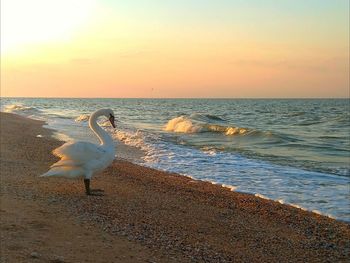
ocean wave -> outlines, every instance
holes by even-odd
[[[111,123],[109,119],[101,118],[97,121],[100,126],[108,128],[112,128],[112,127]],[[119,124],[116,120],[115,123],[117,125]]]
[[[41,112],[40,110],[34,107],[25,106],[22,104],[9,104],[11,105],[6,105],[4,108],[4,112],[13,113],[17,113],[32,114],[36,114]]]
[[[220,117],[215,115],[199,113],[194,113],[189,116],[194,119],[206,121],[210,120],[219,121],[224,121],[226,120]]]
[[[91,115],[85,114],[83,114],[81,115],[76,118],[75,117],[75,122],[87,122],[89,120],[90,116]]]
[[[71,120],[72,118],[71,116],[61,115],[63,114],[51,113],[47,113],[47,117],[48,116],[51,118],[56,118],[68,120]]]
[[[189,116],[182,115],[174,118],[168,121],[164,128],[165,131],[168,131],[180,133],[194,133],[211,132],[215,132],[222,133],[228,136],[231,135],[243,135],[254,131],[247,128],[236,127],[225,125],[224,119],[213,115],[207,115],[196,113]]]
[[[217,153],[217,149],[215,147],[211,147],[205,146],[200,149],[206,154],[211,156],[215,156]]]
[[[306,120],[302,121],[296,124],[299,126],[310,126],[324,123],[326,121],[312,120]]]
[[[202,130],[202,126],[194,123],[189,119],[184,116],[179,116],[181,117],[172,118],[174,119],[169,120],[164,129],[167,131],[179,132],[186,133],[196,133],[201,131]]]
[[[343,125],[347,127],[349,126],[350,122],[350,114],[348,113],[343,113],[342,115],[337,117],[332,120],[332,122],[336,124],[337,125]]]
[[[151,155],[154,150],[150,145],[151,144],[146,143],[145,135],[142,131],[138,130],[136,132],[121,130],[114,130],[113,135],[113,137],[121,141],[125,144],[129,146],[135,147],[145,152],[147,158]]]

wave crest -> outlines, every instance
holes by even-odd
[[[212,115],[205,115],[196,113],[189,116],[181,115],[183,116],[176,117],[168,121],[164,128],[165,132],[166,131],[181,133],[192,133],[211,132],[215,132],[222,133],[228,136],[231,135],[243,135],[251,131],[247,128],[236,127],[230,126],[226,126],[223,122],[225,121],[219,117]]]
[[[81,115],[76,118],[75,117],[75,122],[85,122],[89,120],[90,116],[91,115],[85,114],[83,114]]]
[[[33,114],[41,112],[40,110],[34,107],[25,106],[21,104],[13,104],[5,106],[4,111],[9,113],[13,113],[20,112],[28,114]]]
[[[165,127],[165,130],[168,131],[178,132],[187,133],[195,133],[200,132],[202,131],[202,127],[199,125],[194,124],[192,121],[184,116],[179,116],[181,117],[172,118],[174,119],[169,120]]]

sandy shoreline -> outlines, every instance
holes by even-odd
[[[105,197],[88,197],[84,195],[82,181],[52,178],[38,178],[56,159],[49,152],[62,143],[53,139],[50,130],[42,128],[43,122],[28,119],[12,114],[1,113],[1,262],[66,262],[249,262],[345,262],[349,260],[350,244],[350,228],[348,224],[272,201],[261,199],[251,195],[232,192],[225,188],[174,174],[167,173],[136,165],[126,161],[118,160],[104,172],[93,179],[92,187],[105,189]],[[42,137],[36,137],[39,133]]]

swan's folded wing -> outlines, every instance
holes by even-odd
[[[75,165],[79,165],[81,163],[85,163],[93,160],[97,160],[103,157],[106,152],[101,146],[92,143],[86,142],[69,142],[54,150],[53,153],[55,155],[63,160],[69,160],[73,161]]]
[[[63,177],[70,178],[75,178],[83,176],[86,174],[84,170],[80,167],[68,166],[61,166],[57,167],[54,167],[52,168],[47,172],[41,175],[40,176],[40,177],[53,176]]]
[[[70,166],[77,166],[81,165],[81,163],[77,163],[76,161],[66,159],[62,159],[60,160],[49,167],[52,168],[65,166],[69,167]]]

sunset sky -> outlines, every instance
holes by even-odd
[[[40,97],[146,97],[154,98],[189,97],[229,98],[286,97],[349,97],[349,0],[176,0],[119,0],[1,0],[1,96]]]

